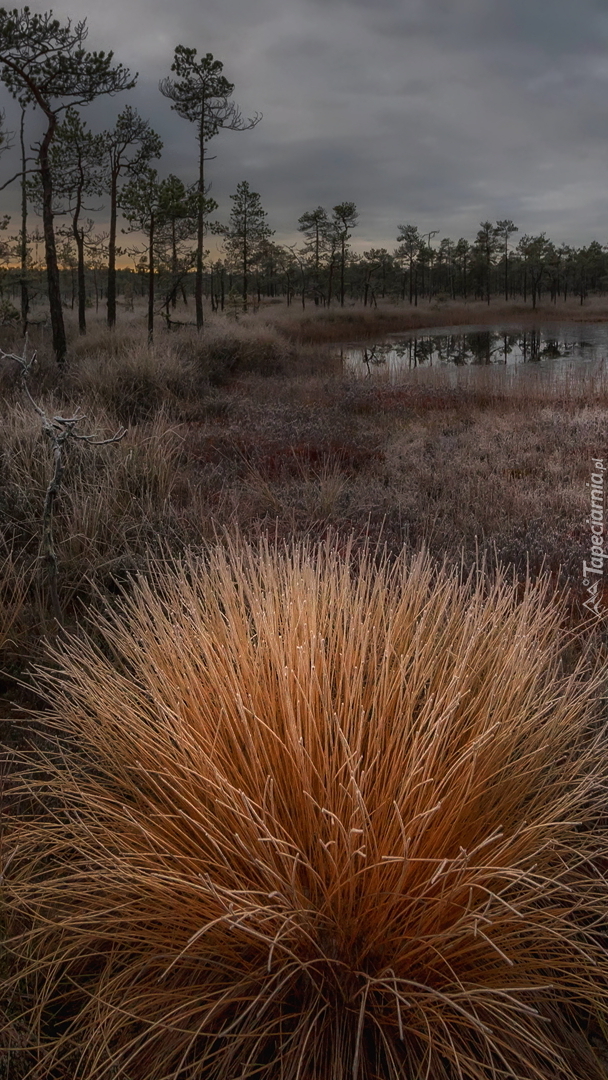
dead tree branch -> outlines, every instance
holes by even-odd
[[[26,334],[22,355],[7,353],[0,349],[0,360],[14,360],[20,367],[20,383],[23,394],[41,420],[42,428],[50,443],[53,462],[53,471],[46,490],[42,514],[42,529],[39,559],[46,572],[51,608],[57,627],[61,628],[64,624],[58,589],[58,564],[53,529],[53,512],[56,499],[60,489],[64,468],[64,450],[70,440],[85,442],[92,446],[110,445],[119,441],[125,436],[127,429],[122,427],[111,437],[101,440],[94,434],[87,434],[76,431],[77,425],[87,419],[86,415],[78,413],[70,417],[55,416],[49,417],[43,407],[36,402],[27,383],[38,358],[35,350],[28,358],[28,338]]]

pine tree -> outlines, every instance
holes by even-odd
[[[415,271],[416,262],[424,241],[419,233],[418,227],[410,224],[398,226],[399,231],[397,236],[398,246],[394,254],[397,259],[406,261],[409,281],[409,304],[413,304],[414,296],[417,304],[417,281]],[[403,278],[402,299],[405,299],[405,276]]]
[[[197,49],[177,45],[171,70],[176,74],[177,79],[164,78],[159,85],[160,92],[173,101],[172,107],[178,114],[196,125],[199,151],[198,202],[195,298],[197,327],[201,331],[204,323],[203,308],[203,269],[206,204],[205,200],[208,190],[205,185],[205,164],[207,143],[220,129],[245,130],[255,126],[262,117],[256,114],[253,118],[243,119],[238,106],[229,100],[234,91],[234,85],[223,76],[223,64],[208,53],[200,60],[196,60]]]
[[[148,342],[152,345],[154,328],[155,278],[155,259],[156,229],[159,223],[159,213],[161,205],[160,186],[157,170],[147,166],[124,186],[121,193],[120,204],[123,214],[130,226],[129,231],[144,232],[147,237],[148,261]]]
[[[38,161],[42,190],[42,211],[48,288],[54,355],[59,366],[65,364],[67,349],[53,219],[53,185],[49,154],[61,113],[71,106],[87,105],[100,95],[111,94],[134,87],[136,80],[123,65],[112,66],[113,53],[87,52],[83,46],[88,34],[85,19],[73,25],[69,18],[64,26],[54,17],[52,11],[42,14],[32,13],[28,7],[9,11],[0,7],[0,77],[15,99],[34,103],[46,118],[46,129],[38,147]]]
[[[243,180],[237,186],[236,194],[229,196],[233,202],[230,218],[230,226],[225,231],[226,245],[230,254],[238,260],[242,269],[242,286],[243,308],[247,312],[248,289],[250,268],[258,254],[261,244],[274,233],[266,223],[267,213],[263,210],[259,194],[250,190],[248,182]]]
[[[336,236],[340,253],[340,305],[344,308],[345,294],[345,272],[346,254],[348,247],[348,241],[352,235],[351,230],[358,224],[358,213],[354,202],[344,202],[333,207],[333,214],[332,223]]]
[[[321,276],[322,260],[331,250],[331,241],[329,236],[330,228],[330,222],[327,212],[322,206],[318,206],[315,210],[304,213],[298,220],[298,230],[305,235],[307,242],[304,248],[304,254],[311,259],[313,270],[313,292],[315,305],[319,305],[319,300],[322,294],[321,283]]]
[[[132,179],[142,174],[149,165],[151,158],[159,158],[163,145],[161,139],[152,129],[148,121],[141,118],[135,109],[128,105],[118,117],[114,130],[105,133],[105,146],[108,168],[107,181],[110,197],[110,226],[108,242],[107,317],[107,323],[110,328],[114,326],[116,321],[116,244],[119,179],[122,174]]]
[[[495,231],[496,237],[502,241],[504,245],[503,249],[504,267],[504,297],[507,302],[509,298],[508,279],[508,267],[509,263],[508,254],[508,244],[510,236],[519,229],[510,219],[505,219],[496,221]]]
[[[85,244],[86,229],[81,222],[82,210],[89,209],[85,205],[86,198],[100,195],[103,189],[103,170],[104,148],[103,136],[93,135],[75,109],[67,109],[63,123],[58,125],[49,155],[53,186],[53,215],[69,214],[71,219],[70,232],[76,247],[77,257],[78,307],[79,330],[82,335],[86,332]],[[39,174],[29,186],[35,203],[41,204],[42,196]]]

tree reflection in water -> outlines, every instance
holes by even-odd
[[[608,352],[608,326],[595,327],[597,341],[575,341],[577,327],[543,329],[538,327],[514,328],[452,328],[438,332],[427,331],[368,345],[343,346],[339,352],[346,370],[371,376],[376,371],[388,367],[395,371],[434,366],[474,366],[526,364],[549,360],[582,357],[593,359]]]

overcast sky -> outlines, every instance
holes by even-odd
[[[169,74],[175,46],[181,43],[220,59],[244,114],[264,113],[256,129],[242,133],[222,132],[211,142],[208,172],[220,219],[227,221],[236,184],[245,178],[260,195],[278,242],[297,240],[297,218],[306,210],[352,200],[360,212],[355,247],[383,246],[393,250],[399,223],[417,224],[422,232],[437,228],[441,236],[473,238],[481,220],[511,217],[522,233],[545,232],[553,240],[577,245],[608,240],[608,0],[169,0],[75,0],[75,4],[52,4],[56,17],[87,18],[89,49],[113,50],[116,59],[140,75],[136,89],[98,102],[85,112],[94,130],[111,126],[127,101],[149,120],[165,142],[160,175],[172,172],[191,182],[197,173],[194,127],[176,115],[158,91],[158,80]],[[0,161],[0,180],[18,168],[9,153]],[[18,212],[17,190],[2,192],[5,209]],[[15,116],[9,96],[1,89],[8,119]],[[47,5],[30,0],[32,11],[48,11]]]

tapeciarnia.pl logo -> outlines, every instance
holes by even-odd
[[[605,467],[603,458],[592,459],[593,470],[588,487],[590,487],[591,505],[590,516],[585,522],[590,525],[591,537],[591,553],[590,562],[583,560],[583,583],[589,596],[582,606],[600,616],[602,608],[599,590],[604,572],[604,563],[608,557],[608,553],[604,551],[604,534],[605,530],[604,515]]]

